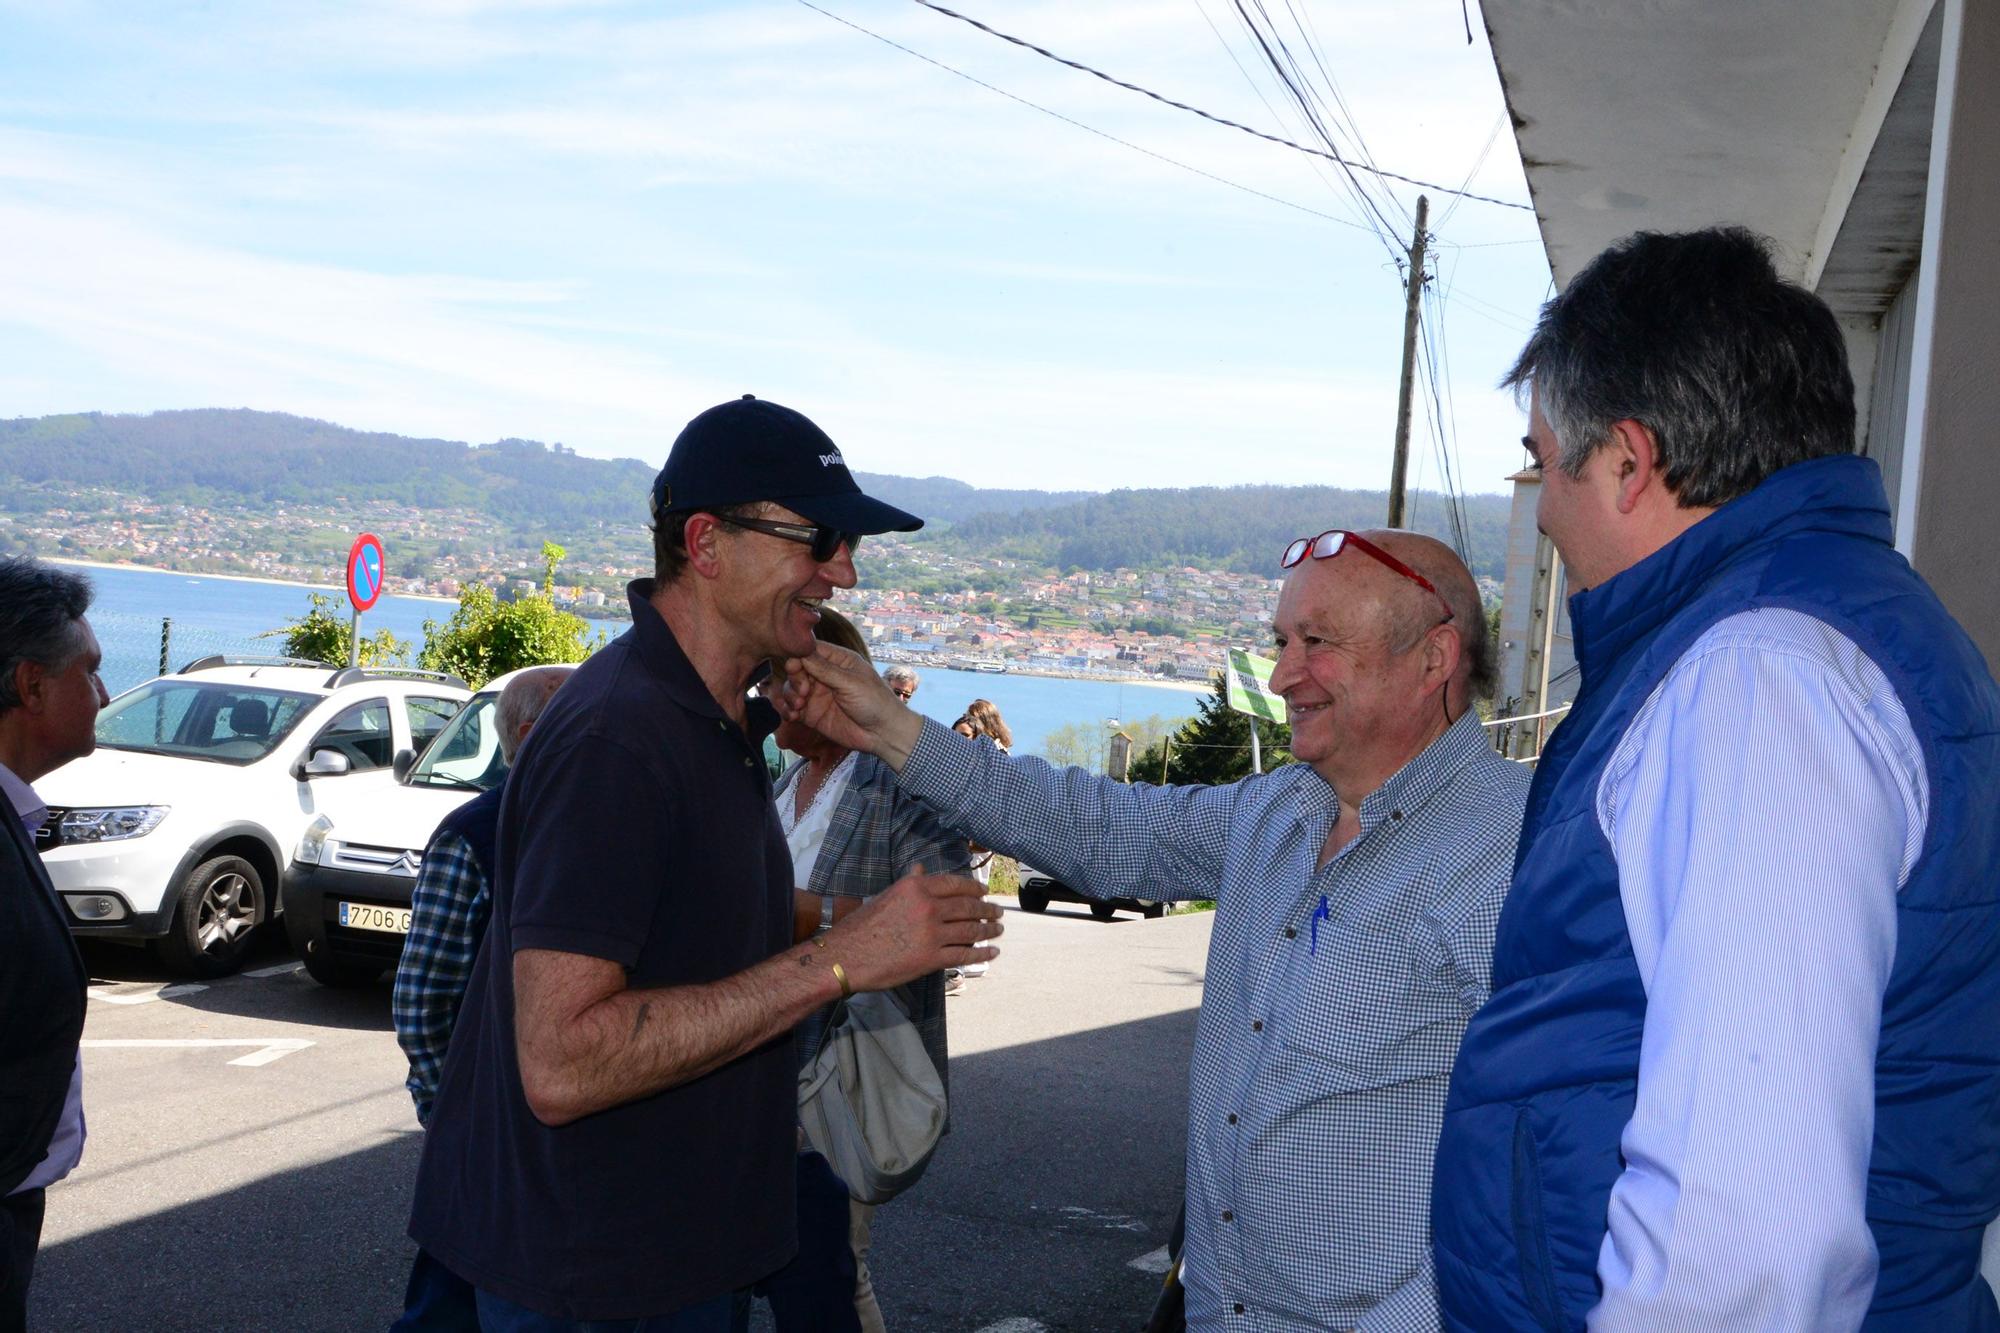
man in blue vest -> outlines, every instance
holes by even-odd
[[[1451,1329],[2000,1329],[2000,1307],[1978,1271],[1983,1230],[2000,1205],[2000,694],[1979,651],[1895,549],[1878,467],[1855,454],[1853,392],[1841,333],[1824,303],[1778,276],[1759,237],[1722,230],[1632,236],[1593,261],[1546,309],[1507,383],[1531,391],[1531,448],[1544,481],[1537,517],[1566,562],[1581,690],[1537,769],[1493,965],[1493,999],[1470,1023],[1454,1071],[1434,1175],[1433,1233],[1443,1321]]]

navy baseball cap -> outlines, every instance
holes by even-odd
[[[922,519],[862,493],[834,442],[804,414],[750,394],[711,408],[692,419],[678,436],[651,489],[652,516],[764,501],[775,502],[824,527],[861,535],[921,529]]]

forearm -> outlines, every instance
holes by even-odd
[[[790,1032],[808,1014],[840,997],[841,987],[826,951],[808,944],[794,947],[736,975],[712,983],[654,989],[618,990],[581,1007],[566,1023],[521,1023],[516,1032],[524,1089],[532,1111],[546,1124],[558,1125],[692,1081]],[[530,994],[546,987],[550,951],[523,949],[515,957],[517,993]]]
[[[1077,768],[1057,768],[1032,757],[1010,757],[988,743],[965,740],[936,725],[924,728],[899,779],[901,786],[936,812],[940,823],[970,836],[974,841],[1047,871],[1078,891],[1097,897],[1198,898],[1216,896],[1235,788],[1160,788],[1121,784]]]

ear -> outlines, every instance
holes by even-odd
[[[14,681],[15,691],[22,708],[30,714],[38,714],[43,710],[47,670],[43,664],[29,660],[24,660],[16,665]]]
[[[1650,489],[1664,490],[1664,477],[1660,467],[1657,438],[1649,427],[1634,419],[1623,419],[1612,424],[1610,439],[1604,448],[1609,466],[1608,481],[1614,488],[1614,501],[1620,514],[1632,514]]]
[[[1456,674],[1463,655],[1463,646],[1458,631],[1460,627],[1455,619],[1436,626],[1425,635],[1423,666],[1426,680],[1440,681],[1448,689],[1449,683]]]
[[[712,514],[697,513],[687,517],[684,532],[684,544],[688,554],[689,566],[702,576],[712,579],[719,575],[722,525]]]

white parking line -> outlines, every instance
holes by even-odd
[[[118,1005],[134,1005],[204,991],[210,987],[197,983],[141,983],[129,989],[112,990],[107,987],[91,986],[87,993],[91,999]]]
[[[1048,1333],[1047,1326],[1035,1320],[1024,1317],[1011,1317],[978,1329],[976,1333]]]
[[[285,974],[296,973],[302,969],[303,963],[294,961],[278,965],[254,970],[244,971],[241,975],[248,978],[266,978]]]
[[[1162,1246],[1128,1262],[1128,1267],[1153,1275],[1164,1276],[1173,1266],[1168,1246]]]
[[[80,1043],[83,1048],[100,1049],[235,1048],[250,1047],[255,1049],[248,1054],[226,1062],[232,1066],[257,1067],[269,1064],[290,1054],[315,1045],[311,1040],[295,1038],[251,1038],[247,1039],[86,1039]]]

